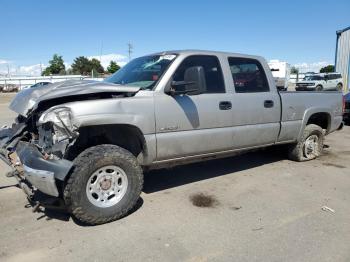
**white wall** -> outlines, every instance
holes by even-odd
[[[104,79],[102,78],[90,78],[86,76],[78,75],[63,75],[61,76],[48,76],[28,77],[13,77],[1,78],[0,76],[0,86],[14,85],[18,87],[19,88],[32,85],[38,82],[52,82],[52,83],[64,81],[69,80],[84,80],[82,79],[91,80],[101,81]]]

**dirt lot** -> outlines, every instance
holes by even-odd
[[[298,163],[286,160],[281,151],[276,149],[246,154],[238,157],[212,161],[165,170],[154,171],[146,175],[144,191],[136,211],[124,219],[100,226],[86,227],[79,225],[67,215],[55,212],[34,213],[28,208],[26,199],[22,191],[15,186],[15,179],[5,177],[6,166],[0,163],[0,261],[118,261],[350,261],[350,204],[350,127],[345,127],[342,131],[334,133],[327,137],[325,153],[320,159],[304,163]],[[13,115],[6,108],[9,95],[0,96],[0,124],[9,123]],[[336,211],[321,210],[324,205]]]

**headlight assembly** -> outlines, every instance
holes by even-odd
[[[73,118],[72,113],[70,109],[66,107],[61,107],[48,111],[44,112],[39,119],[38,122],[39,125],[49,122],[51,122],[58,127],[61,128],[65,129],[69,131],[73,131],[74,127],[73,122]]]

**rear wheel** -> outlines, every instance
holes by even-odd
[[[323,90],[323,86],[321,85],[317,85],[315,90],[318,91],[322,91]]]
[[[74,161],[74,169],[67,182],[64,192],[64,199],[67,206],[74,217],[83,222],[89,224],[101,224],[118,219],[128,214],[136,204],[141,192],[143,183],[143,177],[142,170],[134,156],[128,151],[118,146],[112,145],[99,145],[87,149],[80,154]]]
[[[292,160],[301,162],[302,161],[306,161],[314,159],[320,156],[322,152],[323,148],[324,137],[324,133],[322,128],[314,124],[310,124],[305,127],[301,140],[296,144],[291,145],[289,148],[289,158]]]

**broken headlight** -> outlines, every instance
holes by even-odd
[[[37,124],[38,126],[38,144],[46,153],[53,154],[59,157],[63,156],[67,146],[72,140],[78,136],[74,123],[74,119],[72,113],[70,109],[65,107],[58,107],[49,110],[43,113],[40,117]]]
[[[74,130],[73,119],[72,113],[70,109],[65,107],[60,107],[49,111],[44,112],[39,119],[38,124],[40,125],[49,122],[51,122],[59,128],[61,128],[67,130],[68,132],[72,132]]]

